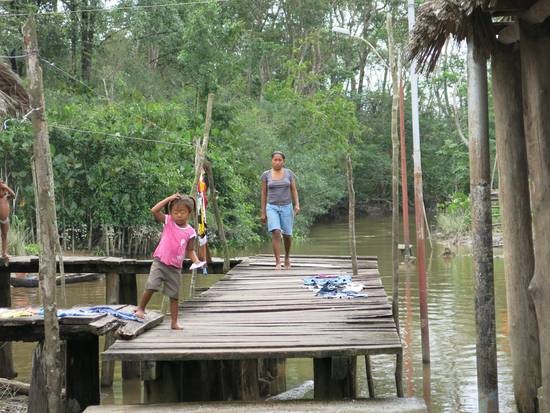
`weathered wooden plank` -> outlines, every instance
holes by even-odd
[[[134,338],[138,336],[144,332],[158,325],[162,322],[164,318],[164,314],[154,311],[147,310],[145,317],[142,322],[134,321],[126,321],[124,325],[117,329],[116,333],[116,337],[121,339],[128,340]],[[124,311],[131,312],[138,307],[134,306],[128,306],[124,308]]]

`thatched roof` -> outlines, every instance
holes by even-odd
[[[419,70],[428,72],[434,69],[446,41],[451,35],[457,42],[466,39],[471,31],[478,48],[478,53],[486,57],[496,43],[496,39],[490,15],[486,10],[494,6],[497,0],[427,0],[420,6],[411,39],[409,43],[409,59],[417,58]]]
[[[0,117],[15,116],[28,112],[29,106],[29,97],[18,76],[6,64],[0,63]]]

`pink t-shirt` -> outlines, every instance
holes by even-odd
[[[189,225],[181,227],[176,224],[170,215],[165,215],[165,221],[161,238],[158,245],[153,254],[153,257],[157,258],[164,264],[178,268],[182,268],[183,261],[185,256],[188,242],[196,236],[194,228]]]

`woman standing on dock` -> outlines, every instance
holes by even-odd
[[[300,207],[295,175],[290,169],[284,168],[285,156],[283,152],[276,151],[271,154],[271,160],[272,168],[264,172],[261,177],[262,184],[261,199],[261,219],[264,224],[267,222],[268,230],[272,235],[272,246],[275,258],[275,270],[281,270],[281,237],[283,240],[285,251],[285,256],[284,267],[289,269],[291,265],[290,258],[290,253],[294,216],[300,212]]]
[[[8,250],[8,244],[9,218],[10,208],[9,204],[9,200],[15,197],[15,192],[0,179],[0,225],[2,244],[2,258],[6,263],[9,259]]]

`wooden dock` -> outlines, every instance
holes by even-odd
[[[235,267],[211,288],[183,304],[180,311],[180,322],[184,327],[184,331],[172,331],[166,322],[131,341],[117,341],[102,355],[105,360],[139,361],[150,370],[143,375],[150,379],[145,382],[146,401],[258,400],[265,392],[272,393],[285,390],[284,375],[285,359],[300,357],[314,358],[315,399],[355,398],[356,357],[377,354],[396,354],[399,359],[402,355],[402,346],[391,312],[391,307],[381,281],[375,257],[360,257],[359,262],[359,275],[352,280],[364,284],[368,298],[336,299],[317,297],[314,292],[303,287],[303,278],[324,274],[352,274],[350,257],[304,256],[293,256],[292,269],[274,271],[273,257],[260,255],[244,261]],[[397,396],[401,396],[401,375],[399,370],[396,375]],[[371,388],[370,363],[367,362],[367,377]]]

